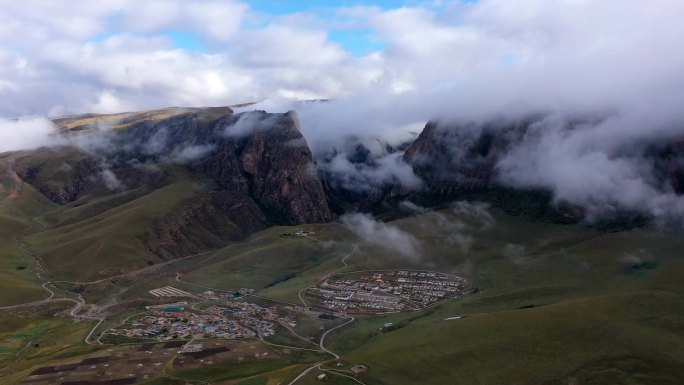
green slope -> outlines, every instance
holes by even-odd
[[[42,258],[46,267],[53,276],[62,279],[85,281],[94,278],[99,278],[122,273],[132,269],[145,267],[147,261],[158,262],[158,258],[147,252],[139,236],[151,228],[154,220],[171,212],[184,200],[203,190],[201,186],[188,181],[180,181],[112,208],[92,217],[67,225],[34,234],[25,239]],[[69,215],[69,209],[63,205],[61,209],[65,216]],[[75,210],[84,210],[78,206]]]
[[[18,184],[10,178],[4,177],[0,182],[0,306],[4,306],[33,301],[42,299],[48,295],[46,291],[42,289],[35,270],[36,266],[31,254],[22,241],[22,236],[30,232],[40,229],[38,225],[27,219],[53,207],[50,202],[28,185],[24,184]],[[16,196],[11,195],[17,189],[21,189],[21,194]]]
[[[680,255],[684,242],[677,234],[663,235],[645,229],[619,233],[598,233],[575,226],[554,226],[542,223],[530,223],[518,218],[497,216],[497,227],[468,233],[474,237],[474,245],[467,254],[434,241],[424,246],[423,263],[448,270],[460,271],[471,278],[480,291],[459,301],[453,301],[420,314],[360,319],[356,326],[331,336],[332,347],[345,353],[346,361],[366,363],[371,369],[360,377],[368,384],[644,384],[679,384],[684,377],[684,285],[682,280],[684,265]],[[425,216],[397,221],[404,228],[418,235],[425,227]],[[630,260],[636,255],[655,261],[649,269],[630,271]],[[514,259],[505,255],[505,245],[512,242],[526,250]],[[378,328],[389,321],[399,325],[398,330],[377,334]],[[445,318],[463,315],[467,318],[446,321]]]

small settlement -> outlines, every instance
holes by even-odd
[[[133,338],[148,338],[160,341],[166,341],[174,339],[219,338],[231,339],[248,338],[259,336],[268,337],[276,334],[276,325],[281,324],[290,327],[296,327],[296,318],[292,313],[288,313],[284,308],[275,306],[265,308],[253,303],[233,301],[226,301],[224,306],[213,306],[200,310],[187,310],[183,307],[177,306],[165,306],[151,309],[151,313],[134,320],[122,328],[111,331],[108,333]]]
[[[339,274],[329,277],[306,291],[306,298],[315,306],[338,312],[353,313],[368,313],[391,312],[406,310],[417,310],[445,299],[461,296],[464,290],[470,286],[464,278],[441,273],[434,272],[399,270],[383,271],[368,272],[361,276]]]

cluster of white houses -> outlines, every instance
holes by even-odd
[[[417,309],[447,298],[458,296],[467,286],[465,279],[450,275],[434,272],[425,272],[402,270],[378,271],[355,277],[340,275],[331,277],[321,282],[307,291],[307,296],[311,301],[329,309],[337,311],[369,311],[373,312],[388,311],[399,311],[409,309]]]

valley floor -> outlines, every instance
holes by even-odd
[[[680,384],[684,379],[684,265],[679,254],[684,242],[680,237],[644,229],[606,234],[578,226],[548,225],[494,212],[496,226],[484,226],[478,219],[447,210],[398,220],[389,224],[421,241],[417,256],[408,259],[394,249],[362,237],[337,224],[267,229],[242,242],[214,251],[196,254],[102,278],[77,280],[59,278],[41,264],[42,255],[30,258],[16,249],[14,255],[26,265],[26,281],[37,287],[38,293],[0,308],[0,383],[143,384],[343,384],[518,384],[522,385],[643,384]],[[398,311],[361,314],[311,303],[325,285],[369,285],[375,281],[380,288],[397,286],[391,274],[412,269],[466,278],[468,294]],[[236,310],[223,314],[228,301],[238,303]],[[216,333],[236,331],[241,333],[218,339]],[[312,232],[302,236],[281,236],[305,230]]]

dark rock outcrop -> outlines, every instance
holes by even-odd
[[[71,146],[53,149],[45,148],[21,158],[17,165],[17,172],[24,181],[33,185],[54,203],[64,204],[77,200],[84,191],[93,189],[128,190],[151,184],[158,184],[158,172],[146,170],[142,165],[155,164],[164,167],[177,164],[205,176],[218,190],[242,194],[254,200],[272,223],[291,224],[326,222],[333,218],[321,182],[317,176],[313,155],[300,131],[296,115],[292,112],[281,114],[270,114],[260,111],[243,114],[233,114],[229,107],[201,109],[173,109],[109,116],[92,114],[55,120],[62,128],[62,133],[68,137],[84,133],[87,139],[80,142],[93,142],[95,147],[82,149]],[[231,134],[229,128],[237,124],[242,124],[241,132]],[[105,122],[109,129],[103,132],[92,125],[102,126]],[[249,123],[240,122],[247,115]]]
[[[55,226],[77,223],[139,198],[172,183],[188,179],[208,190],[192,197],[154,219],[154,227],[138,235],[149,251],[164,258],[186,255],[224,246],[228,242],[237,241],[269,226],[327,222],[333,219],[323,186],[317,174],[313,156],[301,132],[295,113],[271,114],[262,111],[234,114],[230,108],[170,109],[113,115],[85,115],[54,119],[62,134],[61,145],[27,152],[16,157],[15,169],[18,176],[58,205],[83,206],[75,217],[53,219]]]
[[[156,219],[153,230],[140,236],[148,250],[154,254],[166,258],[182,255],[189,255],[225,246],[229,243],[243,240],[251,234],[267,228],[269,224],[264,214],[252,199],[244,195],[237,193],[212,191],[194,198],[183,203],[172,213],[162,218]]]
[[[496,164],[514,142],[519,141],[531,121],[522,121],[515,123],[496,122],[482,125],[471,123],[457,125],[453,124],[448,125],[435,122],[429,122],[417,139],[405,152],[404,159],[412,165],[415,173],[425,180],[432,194],[445,195],[488,189],[494,185],[495,169]]]
[[[244,171],[251,182],[251,194],[267,212],[281,216],[287,224],[326,222],[333,218],[328,206],[321,182],[318,178],[313,156],[299,129],[299,124],[293,112],[278,116],[272,127],[266,130],[258,130],[252,134],[240,155],[240,162]]]
[[[497,178],[496,163],[516,144],[520,142],[531,125],[538,121],[539,117],[531,117],[514,122],[494,121],[483,124],[470,123],[454,124],[445,124],[438,122],[429,122],[418,138],[405,152],[404,159],[411,164],[415,173],[424,180],[428,191],[409,194],[413,200],[429,205],[433,205],[460,199],[471,199],[489,202],[513,215],[525,215],[532,218],[547,220],[558,223],[575,223],[583,219],[584,211],[579,207],[568,204],[552,204],[552,194],[548,191],[537,189],[514,189],[501,184]]]
[[[73,149],[62,151],[58,149],[45,148],[18,158],[15,165],[15,171],[22,180],[32,185],[50,200],[56,203],[63,204],[76,200],[98,174],[102,172],[100,164],[92,157],[80,151]]]
[[[215,139],[213,144],[217,148],[207,155],[190,163],[189,168],[210,177],[221,189],[249,195],[257,203],[272,222],[280,224],[294,224],[327,222],[333,218],[321,182],[317,176],[313,156],[300,130],[296,115],[292,112],[281,114],[269,114],[259,111],[250,113],[249,120],[254,125],[245,132],[231,134],[226,127],[234,127],[245,116],[239,116],[222,122],[214,130]]]

